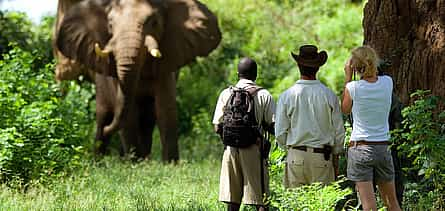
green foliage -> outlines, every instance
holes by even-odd
[[[278,184],[274,181],[272,181],[271,185],[274,192],[270,199],[270,205],[275,208],[279,210],[335,210],[337,203],[341,200],[345,199],[346,196],[352,194],[352,190],[348,188],[344,189],[340,188],[340,183],[345,181],[343,180],[339,180],[330,185],[323,185],[319,183],[314,183],[314,184],[291,189],[286,189],[280,184]]]
[[[407,186],[413,189],[408,191],[408,195],[415,198],[407,198],[413,201],[424,201],[432,200],[433,207],[440,209],[444,209],[445,193],[445,161],[443,158],[445,151],[445,111],[441,111],[441,113],[437,113],[437,107],[440,102],[445,102],[437,96],[432,96],[430,91],[425,91],[419,90],[411,95],[411,99],[415,100],[413,104],[403,109],[402,114],[404,118],[403,125],[403,130],[399,130],[394,133],[401,155],[411,161],[411,165],[405,168],[408,174],[411,183],[416,183]],[[416,205],[422,206],[420,203]],[[431,198],[432,195],[436,198]],[[417,203],[411,203],[414,205]]]
[[[238,61],[241,57],[248,56],[256,60],[259,66],[257,83],[270,91],[275,99],[298,79],[299,75],[296,64],[290,55],[291,51],[297,52],[300,45],[311,43],[319,46],[323,50],[327,50],[329,57],[328,61],[320,70],[318,77],[338,94],[342,88],[343,80],[343,66],[351,49],[361,45],[363,32],[361,27],[362,5],[352,4],[345,0],[305,0],[301,1],[267,0],[202,0],[217,15],[222,34],[222,40],[218,48],[207,57],[198,59],[195,63],[182,69],[179,75],[177,100],[179,109],[180,135],[188,136],[193,126],[192,119],[203,112],[211,119],[219,93],[225,88],[236,83],[237,79],[236,70]]]
[[[93,119],[88,109],[89,100],[92,96],[91,90],[82,89],[73,83],[67,85],[72,91],[62,97],[62,87],[56,84],[52,72],[54,68],[52,63],[42,66],[38,66],[39,56],[23,50],[16,45],[11,45],[12,49],[8,54],[4,54],[3,60],[0,61],[0,182],[7,182],[13,180],[26,183],[32,180],[44,180],[48,177],[64,174],[65,170],[74,169],[79,166],[84,150],[85,141],[90,134],[90,124]]]
[[[9,52],[11,48],[8,43],[16,43],[18,47],[26,51],[32,52],[35,54],[39,55],[34,63],[40,66],[50,63],[53,57],[52,53],[51,44],[52,28],[55,18],[53,17],[45,17],[39,25],[33,25],[31,21],[26,17],[25,13],[15,12],[4,12],[0,11],[0,59],[2,59],[2,55]]]
[[[187,137],[184,137],[181,141],[183,149],[181,153],[185,159],[192,161],[198,161],[204,159],[221,159],[224,147],[221,141],[219,136],[214,132],[213,125],[208,123],[211,122],[211,118],[208,113],[203,111],[200,114],[193,116],[192,120],[193,126],[192,130]]]
[[[0,58],[1,60],[1,55],[8,52],[10,48],[9,49],[8,45],[11,41],[15,41],[20,47],[28,46],[32,39],[32,32],[31,28],[32,24],[26,17],[27,16],[23,13],[8,12],[6,13],[0,11]]]

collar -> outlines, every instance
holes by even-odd
[[[241,79],[237,82],[236,87],[240,87],[241,88],[245,87],[249,85],[256,85],[254,81],[247,79]]]
[[[300,84],[309,84],[307,85],[314,84],[318,84],[321,82],[318,80],[305,80],[301,79],[299,80],[295,83]]]

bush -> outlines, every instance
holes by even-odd
[[[398,145],[401,156],[406,158],[412,163],[405,165],[404,170],[408,173],[407,200],[411,206],[420,206],[432,207],[439,210],[445,208],[445,160],[442,158],[445,153],[445,111],[438,112],[438,106],[443,100],[436,96],[432,96],[430,91],[425,91],[419,90],[410,95],[413,101],[413,104],[403,109],[402,114],[404,118],[403,125],[403,129],[397,131],[393,134]]]
[[[25,13],[19,12],[4,12],[0,11],[0,60],[2,59],[2,55],[9,52],[12,49],[9,43],[17,43],[17,46],[26,51],[33,52],[31,51],[39,52],[35,62],[33,63],[42,66],[52,61],[53,57],[51,45],[52,27],[56,18],[49,16],[45,17],[39,25],[35,25],[26,17]]]
[[[32,24],[30,20],[25,17],[27,16],[23,13],[11,12],[4,12],[0,11],[0,60],[3,54],[8,52],[11,48],[7,45],[11,42],[16,42],[19,46],[23,47],[28,46],[32,39],[32,30],[31,28]]]
[[[339,184],[345,181],[343,180],[336,181],[332,184],[328,185],[323,185],[319,183],[315,183],[311,185],[302,186],[297,188],[285,189],[282,185],[275,182],[275,180],[271,180],[271,188],[273,191],[269,200],[270,205],[275,208],[279,210],[335,210],[337,203],[341,200],[345,199],[348,195],[352,194],[352,190],[350,188],[342,189]]]
[[[93,117],[89,110],[89,100],[92,96],[91,89],[83,89],[74,83],[66,84],[71,91],[62,97],[61,86],[55,83],[53,71],[55,65],[51,63],[39,68],[35,61],[40,61],[37,51],[31,53],[23,50],[15,45],[11,45],[12,50],[0,60],[0,182],[9,182],[15,180],[26,183],[32,180],[44,180],[49,177],[63,174],[65,170],[74,169],[80,165],[80,160],[84,153],[84,145],[91,132],[90,127]]]

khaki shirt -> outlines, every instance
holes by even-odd
[[[305,146],[317,148],[321,148],[326,144],[332,146],[334,155],[343,152],[344,134],[344,127],[339,102],[337,97],[332,91],[317,80],[298,80],[294,85],[280,95],[278,102],[276,114],[275,133],[277,141],[282,148],[289,146]]]
[[[265,89],[260,89],[254,97],[255,113],[256,119],[259,125],[264,120],[268,124],[273,123],[275,118],[275,103],[271,94]],[[213,124],[217,125],[223,122],[223,112],[229,98],[230,98],[231,93],[229,88],[224,89],[219,96],[215,110],[213,120]],[[236,87],[241,88],[245,88],[250,86],[254,86],[256,85],[253,81],[245,79],[240,79],[236,85]]]

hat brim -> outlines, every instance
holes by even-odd
[[[302,58],[300,55],[294,54],[292,51],[291,54],[293,58],[299,65],[311,67],[319,67],[325,64],[327,60],[328,56],[326,52],[327,51],[323,51],[319,52],[316,58],[312,59],[308,59]]]

